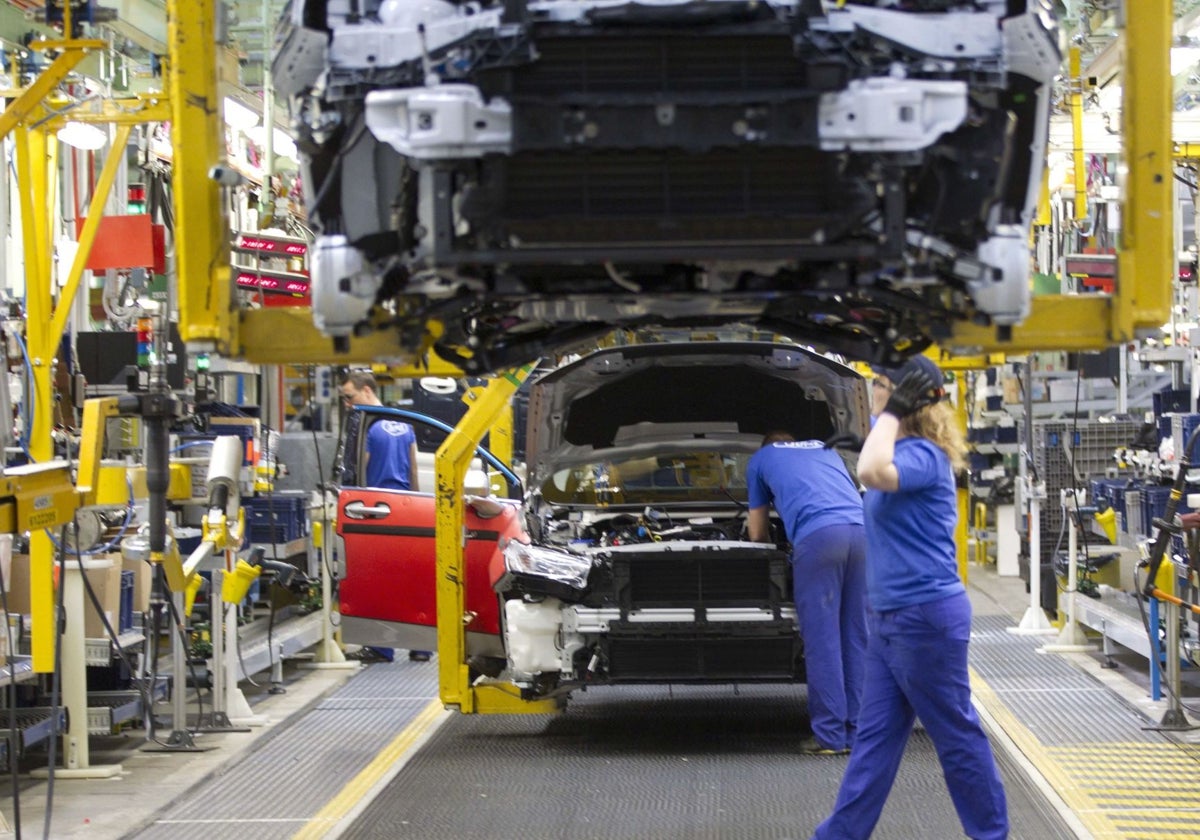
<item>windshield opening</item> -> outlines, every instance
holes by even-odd
[[[589,505],[662,504],[676,502],[723,503],[747,501],[746,465],[752,453],[726,453],[707,451],[692,451],[668,455],[639,457],[622,460],[605,460],[576,466],[557,471],[543,486],[543,499],[554,504]]]

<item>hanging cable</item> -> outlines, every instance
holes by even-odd
[[[59,730],[58,714],[61,673],[62,638],[65,624],[64,605],[64,594],[65,588],[63,578],[66,566],[66,552],[60,547],[58,568],[59,572],[55,616],[55,631],[54,664],[51,683],[51,730],[48,748],[48,763],[47,792],[43,826],[43,840],[50,840],[50,830],[54,791],[55,772],[57,759],[56,752]],[[61,542],[64,547],[66,543],[67,524],[61,527]]]
[[[30,463],[34,462],[27,446],[32,433],[33,419],[36,412],[36,392],[32,374],[33,367],[28,352],[26,344],[19,332],[13,331],[13,335],[19,347],[24,364],[25,372],[22,404],[24,419],[21,447]]]
[[[18,698],[14,669],[16,652],[8,619],[9,611],[7,599],[7,590],[11,576],[11,566],[9,577],[5,577],[0,566],[0,606],[3,610],[5,624],[7,661],[9,670],[8,703],[8,727],[13,736],[9,741],[8,756],[13,807],[13,829],[17,838],[21,837],[20,789],[16,749],[16,741],[15,734],[17,730],[16,715],[15,711]]]

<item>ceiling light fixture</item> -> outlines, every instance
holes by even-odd
[[[1181,46],[1179,47],[1172,47],[1170,53],[1171,75],[1176,76],[1193,66],[1200,61],[1200,47],[1192,46]]]
[[[224,97],[223,101],[224,121],[230,126],[241,131],[245,131],[259,124],[260,117],[258,113],[230,97]]]
[[[96,126],[81,122],[69,121],[55,133],[59,141],[78,149],[88,151],[96,151],[104,148],[108,141],[107,133]]]

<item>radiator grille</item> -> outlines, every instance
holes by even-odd
[[[799,643],[794,635],[790,638],[735,639],[657,638],[607,638],[609,676],[614,682],[669,679],[680,680],[719,680],[728,679],[751,680],[794,679],[803,676],[802,658],[799,654]]]
[[[655,149],[585,153],[527,153],[491,163],[495,170],[485,175],[481,191],[488,199],[475,205],[482,213],[466,212],[480,225],[494,224],[527,242],[555,242],[788,240],[807,239],[818,229],[830,234],[874,209],[875,200],[863,181],[842,177],[815,149],[727,149],[698,153]]]
[[[759,96],[770,90],[800,90],[805,87],[807,68],[794,54],[792,42],[785,32],[733,37],[608,37],[536,38],[538,60],[514,70],[486,71],[478,75],[482,87],[489,93],[503,93],[519,101],[563,95],[575,97],[615,92],[626,95],[653,93],[687,94],[752,93]]]
[[[787,600],[789,563],[783,552],[769,552],[696,551],[653,554],[624,555],[614,561],[613,571],[617,600],[623,608],[748,606],[773,607]]]

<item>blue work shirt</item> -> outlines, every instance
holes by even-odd
[[[367,437],[366,450],[368,454],[366,468],[366,486],[375,488],[410,490],[410,460],[411,448],[415,443],[415,433],[411,425],[394,419],[380,419],[371,424]]]
[[[896,441],[893,461],[899,476],[899,490],[892,492],[868,489],[864,501],[867,548],[867,582],[868,600],[872,609],[881,612],[938,600],[966,590],[958,574],[954,534],[957,518],[957,494],[949,458],[936,444],[922,437],[910,437]]]
[[[864,524],[862,498],[841,457],[818,440],[775,442],[758,450],[747,464],[748,501],[752,509],[773,503],[785,528],[789,540],[794,546],[816,530],[835,525]]]

